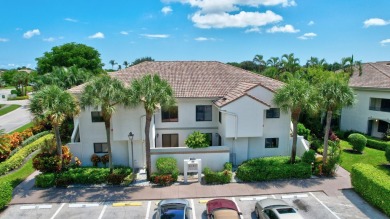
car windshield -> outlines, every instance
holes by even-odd
[[[279,208],[277,209],[276,209],[279,214],[283,214],[296,213],[295,209],[291,208]]]
[[[183,219],[185,214],[184,210],[185,206],[186,205],[178,204],[168,204],[170,205],[165,205],[161,207],[161,211],[162,215],[161,214],[161,219]]]

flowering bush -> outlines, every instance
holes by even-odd
[[[91,161],[93,164],[93,166],[97,167],[98,164],[101,160],[99,156],[95,154],[94,153],[91,157]]]
[[[158,174],[154,173],[153,175],[152,173],[151,180],[152,182],[159,185],[166,186],[171,185],[175,180],[172,176],[171,174]]]
[[[45,141],[45,143],[41,148],[41,152],[34,157],[33,160],[33,166],[35,169],[45,173],[48,172],[52,173],[53,172],[60,172],[62,169],[62,167],[67,168],[69,167],[71,161],[72,155],[70,152],[69,148],[66,146],[62,146],[62,160],[60,156],[56,154],[55,144],[52,142],[55,141],[53,137],[53,139]]]
[[[106,165],[109,161],[109,156],[110,155],[106,154],[102,156],[101,156],[100,160],[103,164],[105,168],[106,166]]]
[[[77,167],[81,167],[82,163],[79,159],[80,158],[76,157],[74,158],[75,162],[75,166]]]

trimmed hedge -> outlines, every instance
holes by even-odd
[[[371,165],[359,163],[354,165],[353,165],[351,173],[351,181],[354,188],[366,201],[382,210],[387,216],[390,216],[390,176],[378,169]]]
[[[116,185],[118,185],[126,181],[132,181],[132,169],[129,167],[120,167],[114,168],[112,175],[109,168],[82,167],[78,168],[70,169],[59,174],[51,173],[42,173],[36,176],[35,186],[45,188],[54,186],[61,187],[66,187],[71,184],[81,184],[85,185],[92,184],[101,184],[106,183]]]
[[[44,144],[46,139],[47,140],[53,138],[53,134],[49,134],[42,137],[30,144],[21,149],[10,158],[4,162],[0,163],[0,176],[5,174],[12,170],[13,170],[21,166],[25,158],[33,152],[37,150]]]
[[[240,165],[236,173],[237,178],[245,182],[262,181],[280,179],[303,178],[310,178],[312,173],[312,169],[311,165],[303,162],[301,162],[299,158],[296,159],[297,163],[293,164],[289,164],[290,156],[285,156],[283,157],[277,157],[257,158],[249,160]]]
[[[390,161],[390,146],[388,146],[387,148],[386,146],[385,155],[386,159],[389,163]]]
[[[211,168],[205,167],[203,173],[204,173],[204,177],[206,184],[224,184],[229,183],[231,182],[232,174],[232,164],[228,162],[224,164],[224,170],[220,172],[215,172],[210,169]]]
[[[11,200],[12,199],[12,195],[13,189],[10,183],[6,181],[7,182],[0,182],[0,210],[4,208]]]
[[[370,137],[367,137],[367,142],[366,146],[372,148],[380,150],[385,151],[386,147],[390,147],[390,142],[388,142],[381,140]]]
[[[366,145],[367,141],[367,138],[363,135],[358,133],[353,133],[348,136],[348,141],[352,146],[353,150],[357,151],[361,153],[364,149]]]

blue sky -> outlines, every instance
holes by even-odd
[[[54,46],[70,42],[82,43],[93,47],[99,51],[106,68],[110,68],[108,61],[113,59],[120,64],[125,60],[130,62],[139,57],[150,56],[156,60],[214,60],[224,62],[251,60],[257,54],[262,54],[265,59],[287,53],[294,53],[303,64],[312,56],[324,58],[329,62],[339,61],[343,57],[354,55],[355,60],[367,62],[390,60],[390,0],[363,0],[347,1],[325,0],[137,0],[110,1],[72,0],[40,0],[31,1],[23,0],[1,1],[0,26],[0,68],[12,68],[20,66],[36,67],[35,58],[40,57]]]

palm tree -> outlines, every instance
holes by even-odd
[[[253,62],[259,66],[259,72],[262,72],[264,69],[266,65],[266,61],[264,60],[262,55],[258,55],[258,54],[253,58]]]
[[[55,85],[50,85],[44,87],[39,91],[35,94],[30,103],[30,110],[37,120],[47,120],[52,126],[54,130],[56,141],[56,146],[57,154],[62,158],[62,146],[59,129],[60,127],[67,117],[73,117],[79,113],[79,108],[76,100],[74,96]]]
[[[150,141],[149,137],[151,121],[153,115],[155,111],[162,107],[167,107],[172,106],[175,102],[173,90],[169,84],[168,81],[161,79],[159,75],[155,74],[155,75],[148,74],[138,79],[132,81],[130,89],[130,93],[133,94],[133,104],[138,104],[142,103],[144,107],[146,113],[145,134],[146,159],[147,169],[147,175],[148,179],[150,178],[151,170],[150,145]]]
[[[280,61],[279,57],[271,57],[271,58],[267,60],[267,66],[274,67],[278,69],[279,69],[280,65]]]
[[[109,163],[110,172],[112,173],[113,169],[112,162],[112,153],[110,135],[111,119],[116,110],[116,105],[123,104],[125,107],[130,105],[128,101],[129,99],[125,91],[125,88],[122,82],[117,79],[111,77],[107,75],[103,76],[95,79],[86,85],[81,95],[80,102],[80,107],[84,110],[88,107],[101,107],[101,111],[105,127],[107,143],[108,147]]]
[[[125,67],[126,69],[128,67],[130,63],[128,61],[124,61],[123,64]]]
[[[299,117],[302,111],[308,110],[309,112],[315,108],[315,102],[312,98],[313,94],[313,90],[311,86],[307,81],[294,78],[286,84],[275,93],[273,100],[274,103],[281,108],[282,111],[286,112],[291,111],[291,117],[293,125],[293,140],[291,157],[290,159],[291,163],[295,163],[296,152],[297,140],[297,128]]]
[[[354,61],[353,55],[350,57],[346,57],[342,58],[341,63],[342,68],[344,72],[349,71],[351,73],[352,73]]]
[[[121,70],[122,68],[122,66],[120,65],[118,65],[118,70]]]
[[[319,97],[321,97],[320,101],[320,108],[326,110],[327,114],[324,138],[323,165],[326,165],[327,156],[328,148],[328,141],[331,122],[333,112],[340,110],[344,107],[347,107],[353,105],[355,98],[352,88],[349,87],[347,81],[343,75],[337,75],[329,78],[319,86],[318,91]]]
[[[286,54],[282,55],[282,58],[281,58],[284,71],[287,71],[293,74],[298,70],[300,66],[299,63],[299,59],[294,57],[294,53],[289,53],[291,54]]]
[[[112,69],[114,69],[114,65],[118,64],[114,61],[116,60],[110,60],[109,63],[110,64],[112,65]]]

